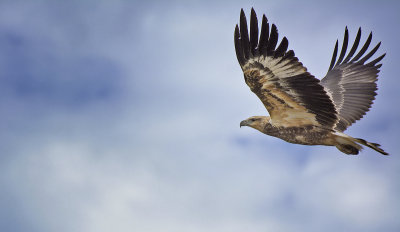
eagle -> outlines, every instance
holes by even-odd
[[[247,126],[255,129],[265,134],[279,138],[290,143],[306,145],[319,145],[334,146],[343,153],[357,155],[365,145],[384,155],[389,155],[376,143],[372,143],[360,138],[354,138],[343,132],[355,122],[363,117],[370,108],[376,95],[378,74],[382,65],[378,63],[384,58],[385,54],[369,62],[380,46],[380,41],[370,52],[366,53],[372,39],[372,31],[361,49],[356,53],[361,37],[361,27],[359,29],[354,42],[350,50],[346,56],[349,34],[346,26],[342,47],[338,59],[338,40],[336,42],[328,71],[325,77],[320,80],[311,75],[295,55],[294,50],[288,50],[288,40],[285,36],[277,47],[278,31],[274,23],[270,26],[265,15],[263,15],[260,32],[259,31],[257,15],[252,7],[250,19],[250,35],[248,29],[246,17],[242,8],[240,15],[240,23],[236,25],[234,32],[234,41],[237,58],[243,72],[245,82],[261,101],[269,113],[269,116],[254,116],[240,122],[240,127]]]

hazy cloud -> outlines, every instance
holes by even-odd
[[[309,147],[289,144],[246,128],[239,128],[240,119],[267,113],[245,84],[233,49],[233,30],[243,6],[248,13],[251,6],[234,1],[229,4],[197,1],[166,3],[162,2],[144,3],[131,1],[63,2],[37,1],[33,3],[6,1],[0,4],[0,185],[0,230],[5,231],[290,231],[397,231],[400,227],[398,219],[400,187],[398,183],[400,161],[397,151],[400,112],[393,104],[398,97],[397,84],[398,30],[391,25],[399,20],[399,4],[390,1],[341,3],[295,3],[287,1],[281,3],[255,2],[254,6],[259,15],[266,14],[271,22],[276,23],[280,34],[287,36],[299,59],[318,77],[323,76],[328,66],[335,41],[342,38],[345,25],[349,26],[351,39],[359,26],[363,26],[363,40],[372,29],[375,42],[382,41],[382,52],[387,52],[379,81],[380,90],[372,110],[366,117],[347,131],[351,135],[380,143],[392,156],[384,157],[367,148],[358,156],[345,156],[332,147]]]

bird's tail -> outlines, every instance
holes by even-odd
[[[367,141],[363,139],[358,138],[354,138],[354,140],[358,143],[373,149],[378,152],[384,155],[390,155],[381,148],[380,147],[381,145],[377,143],[372,143]]]
[[[390,155],[386,152],[381,148],[380,149],[380,144],[368,142],[366,140],[358,138],[354,138],[343,133],[335,133],[337,134],[335,147],[344,153],[349,154],[357,155],[363,148],[360,144],[368,147],[373,149],[378,152],[384,155]]]

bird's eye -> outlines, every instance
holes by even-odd
[[[256,121],[256,119],[252,118],[251,120],[252,122]]]

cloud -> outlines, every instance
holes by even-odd
[[[309,147],[289,144],[246,128],[239,128],[239,121],[249,116],[266,114],[261,103],[245,86],[233,49],[233,29],[242,5],[236,2],[228,6],[222,3],[182,2],[156,4],[120,1],[92,3],[71,2],[58,4],[43,1],[29,4],[2,3],[0,9],[0,96],[0,140],[0,182],[5,190],[0,192],[0,228],[5,231],[205,231],[397,231],[400,225],[397,220],[399,187],[398,182],[399,159],[396,154],[398,124],[395,119],[400,112],[389,104],[396,98],[394,74],[397,45],[391,38],[397,36],[386,25],[391,16],[376,15],[376,36],[380,34],[388,52],[380,80],[381,91],[371,112],[347,132],[381,144],[393,155],[384,157],[367,148],[358,156],[344,156],[332,147]],[[256,8],[259,13],[265,12],[271,21],[277,24],[281,35],[288,33],[290,46],[313,73],[323,73],[329,62],[334,39],[342,36],[344,25],[363,20],[375,10],[373,3],[364,5],[349,19],[351,9],[340,15],[334,15],[327,5],[297,6],[319,15],[297,11],[285,15],[289,2],[270,5],[259,1]],[[304,22],[304,26],[295,24],[293,20]],[[321,14],[331,16],[321,20]],[[394,4],[387,8],[399,9]]]

